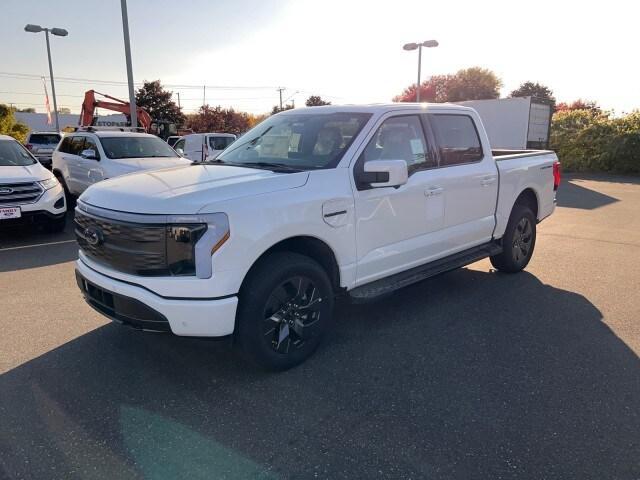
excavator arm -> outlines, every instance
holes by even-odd
[[[101,108],[122,113],[130,117],[131,112],[129,102],[124,101],[119,99],[93,90],[85,91],[85,96],[83,102],[79,121],[81,126],[91,126],[94,122],[95,108]],[[148,112],[140,107],[136,107],[138,121],[143,128],[147,131],[150,129],[152,120]],[[96,94],[106,98],[113,101],[96,100]]]

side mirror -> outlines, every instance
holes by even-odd
[[[83,158],[88,159],[92,159],[97,160],[98,158],[95,151],[91,149],[85,149],[87,150],[83,150],[80,155]]]
[[[391,187],[398,187],[408,182],[408,167],[405,160],[372,160],[364,163],[364,171],[359,176],[358,180],[360,184],[368,185],[372,188]]]

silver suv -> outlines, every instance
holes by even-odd
[[[52,156],[53,152],[62,138],[62,134],[55,132],[31,132],[28,137],[25,146],[37,159],[42,165],[50,169],[52,162]]]

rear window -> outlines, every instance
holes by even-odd
[[[57,134],[43,134],[37,133],[39,134],[31,134],[30,138],[28,143],[38,145],[51,145],[56,144],[61,140],[61,136]]]
[[[224,150],[228,146],[236,140],[231,137],[209,137],[209,145],[211,149],[218,150]]]
[[[439,146],[440,156],[440,166],[448,166],[480,161],[483,157],[483,153],[479,137],[473,121],[468,115],[444,114],[435,114],[430,116],[431,123]]]

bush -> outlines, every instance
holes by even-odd
[[[570,171],[595,171],[625,173],[640,173],[640,112],[636,111],[623,117],[613,118],[607,113],[591,109],[558,111],[553,115],[551,135],[551,148],[556,151],[564,169]]]

